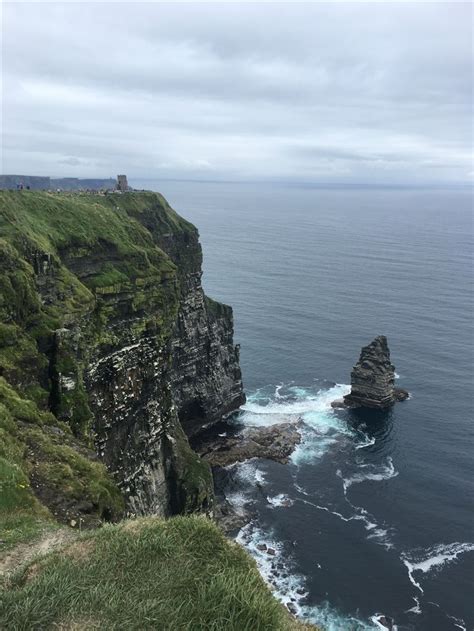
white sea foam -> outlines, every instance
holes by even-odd
[[[300,432],[302,436],[302,441],[296,448],[291,457],[291,462],[296,465],[309,464],[321,458],[337,441],[337,437],[343,435],[355,437],[355,432],[342,420],[336,415],[331,407],[331,402],[342,397],[350,391],[350,386],[338,384],[329,389],[316,391],[298,386],[286,386],[282,384],[276,387],[273,395],[266,395],[262,389],[249,396],[247,402],[241,409],[240,421],[247,427],[256,427],[269,426],[284,422],[303,422]]]
[[[288,388],[293,398],[283,397],[280,393],[282,386],[278,386],[278,396],[271,400],[267,397],[262,396],[261,391],[249,396],[247,402],[241,409],[243,413],[240,420],[247,425],[270,425],[282,422],[290,417],[302,418],[306,421],[305,415],[316,412],[331,412],[331,402],[345,395],[350,391],[350,386],[338,384],[327,390],[322,390],[316,393],[304,388],[296,387]]]
[[[402,554],[401,558],[407,569],[409,578],[413,585],[422,593],[424,591],[420,583],[414,577],[414,572],[419,572],[426,574],[435,569],[439,570],[444,566],[456,560],[461,554],[474,551],[474,543],[456,543],[449,544],[439,544],[425,550],[416,550]]]
[[[474,543],[453,543],[451,544],[441,544],[428,549],[427,554],[425,558],[422,557],[419,561],[412,564],[414,571],[418,570],[424,573],[428,572],[433,568],[444,565],[457,559],[459,555],[468,552],[474,551]]]
[[[259,468],[257,459],[251,459],[241,463],[236,463],[230,466],[228,470],[233,470],[235,479],[244,486],[263,486],[265,482],[265,472]]]
[[[226,499],[231,505],[236,514],[240,516],[245,516],[246,512],[246,508],[252,501],[246,493],[239,491],[234,492],[226,493]]]
[[[355,511],[352,515],[346,516],[339,512],[328,507],[313,503],[307,500],[300,499],[298,500],[319,510],[327,512],[335,516],[342,521],[346,522],[357,521],[362,522],[368,533],[367,539],[372,539],[376,543],[386,548],[387,550],[393,548],[393,544],[390,539],[389,529],[381,527],[375,520],[376,519],[364,509],[350,504],[350,505]]]
[[[377,522],[374,516],[369,513],[366,509],[354,505],[346,498],[347,503],[354,512],[348,516],[327,506],[320,505],[307,499],[299,498],[294,501],[298,501],[322,511],[332,514],[343,522],[348,522],[357,521],[362,522],[367,532],[367,539],[372,539],[376,543],[383,546],[388,550],[394,547],[390,537],[390,529],[380,526]],[[307,497],[311,497],[304,488],[295,483],[294,486],[297,491]]]
[[[247,506],[254,502],[254,500],[251,495],[251,490],[257,486],[260,488],[264,486],[265,482],[265,474],[258,466],[258,462],[255,458],[244,462],[231,465],[228,469],[233,471],[234,479],[238,482],[239,486],[238,490],[232,491],[226,493],[226,498],[238,515],[245,515]]]
[[[402,556],[402,560],[405,565],[407,568],[409,579],[412,584],[422,593],[424,593],[424,591],[420,584],[414,579],[413,574],[413,567],[411,563],[406,559]]]
[[[439,544],[423,550],[415,550],[410,552],[402,553],[401,558],[407,569],[409,578],[413,585],[422,593],[425,593],[420,583],[420,577],[417,581],[414,576],[414,572],[420,572],[425,575],[435,569],[438,571],[444,566],[456,560],[461,554],[474,551],[474,543],[456,543],[449,544]]]
[[[444,612],[447,618],[453,621],[454,626],[455,626],[462,630],[463,631],[467,631],[467,627],[466,622],[462,619],[449,614],[445,612]],[[437,603],[433,601],[428,601],[428,603],[436,607],[442,611],[442,607]],[[417,600],[417,597],[415,597],[415,600]]]
[[[302,429],[302,442],[295,448],[290,457],[290,461],[294,464],[298,466],[305,464],[309,464],[323,457],[328,452],[329,448],[337,442],[337,438],[325,437],[320,437],[312,433],[306,432]]]
[[[414,596],[413,599],[415,601],[415,605],[404,612],[407,613],[413,613],[418,615],[422,613],[421,605],[420,604],[420,600],[418,596]]]
[[[322,604],[321,606],[315,607],[303,607],[303,620],[317,625],[327,631],[372,631],[382,629],[386,631],[386,627],[382,627],[376,620],[375,617],[371,617],[369,621],[365,622],[353,616],[345,616],[333,608],[328,604]],[[394,626],[394,631],[398,628]]]
[[[345,494],[352,484],[361,483],[367,481],[381,481],[390,479],[396,477],[398,474],[394,467],[392,457],[387,457],[387,464],[378,465],[372,464],[363,464],[359,465],[360,471],[345,479],[339,469],[336,474],[342,479]]]
[[[281,385],[276,386],[274,396],[276,400],[282,399],[283,398],[280,394],[281,389],[282,389],[284,384],[279,384]]]
[[[359,464],[359,471],[350,477],[345,478],[339,468],[335,473],[342,479],[344,496],[349,506],[354,510],[354,514],[350,518],[346,518],[347,521],[355,520],[359,520],[363,521],[368,532],[367,539],[371,539],[388,550],[394,547],[390,535],[390,529],[380,526],[372,515],[367,510],[362,507],[354,505],[349,499],[347,493],[349,489],[352,485],[368,481],[381,481],[390,479],[397,476],[398,474],[394,467],[392,458],[388,456],[386,464]],[[341,514],[334,512],[336,516]]]
[[[262,576],[271,587],[276,597],[282,602],[293,607],[298,614],[302,614],[301,602],[307,594],[304,579],[301,575],[293,573],[291,560],[285,556],[283,544],[276,539],[272,532],[267,532],[252,522],[242,528],[237,535],[236,541],[245,547],[254,558]]]
[[[355,448],[358,450],[361,449],[374,445],[376,441],[375,437],[370,438],[366,435],[365,438],[363,442],[358,444]]]
[[[288,495],[282,493],[272,497],[267,495],[267,500],[270,505],[274,507],[288,507],[292,506],[294,502]]]
[[[371,616],[370,620],[374,623],[376,629],[387,631],[387,627],[385,626],[381,620],[381,619],[385,618],[385,614],[377,613],[372,616]],[[393,625],[392,627],[393,631],[397,631],[398,629],[397,625]]]
[[[304,619],[325,629],[325,631],[372,631],[383,628],[386,631],[386,628],[382,627],[372,619],[368,622],[364,622],[352,616],[345,616],[329,606],[309,607],[303,610]]]
[[[306,496],[310,496],[310,494],[300,485],[295,482],[294,483],[294,487],[297,491]]]
[[[448,614],[446,614],[448,618],[452,620],[454,625],[463,631],[467,631],[467,626],[465,621],[464,620]]]

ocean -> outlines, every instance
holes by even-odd
[[[254,518],[236,537],[252,554],[278,597],[293,608],[302,618],[319,623],[328,631],[356,631],[381,628],[377,615],[391,616],[399,630],[442,631],[474,629],[474,570],[473,381],[472,191],[467,189],[325,188],[292,185],[173,182],[130,182],[134,186],[161,191],[174,208],[199,228],[204,255],[204,288],[211,297],[233,305],[236,341],[241,345],[241,362],[248,401],[234,422],[249,426],[304,419],[303,439],[286,466],[258,459],[233,467],[234,486],[228,497],[237,509],[250,506]],[[350,372],[362,347],[380,333],[387,336],[398,378],[397,384],[410,391],[410,399],[385,412],[332,410],[329,403],[349,391]],[[261,549],[263,543],[275,550],[274,556]]]

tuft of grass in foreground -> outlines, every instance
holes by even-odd
[[[311,628],[294,620],[283,606],[275,600],[260,576],[253,560],[238,545],[228,541],[211,521],[203,517],[178,517],[165,521],[155,518],[143,518],[89,532],[79,538],[71,545],[38,561],[15,577],[9,588],[0,595],[0,627],[11,631],[60,628],[67,629],[201,631],[300,631]]]

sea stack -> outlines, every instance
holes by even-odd
[[[332,403],[333,407],[386,409],[392,406],[395,402],[407,399],[410,394],[405,390],[395,387],[395,366],[391,363],[389,347],[385,336],[379,335],[371,343],[362,348],[359,360],[352,370],[351,375],[351,393],[345,396],[343,401],[336,401]]]

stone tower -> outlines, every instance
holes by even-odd
[[[127,176],[125,175],[118,175],[117,178],[117,190],[124,192],[128,191],[129,187],[128,188]]]

